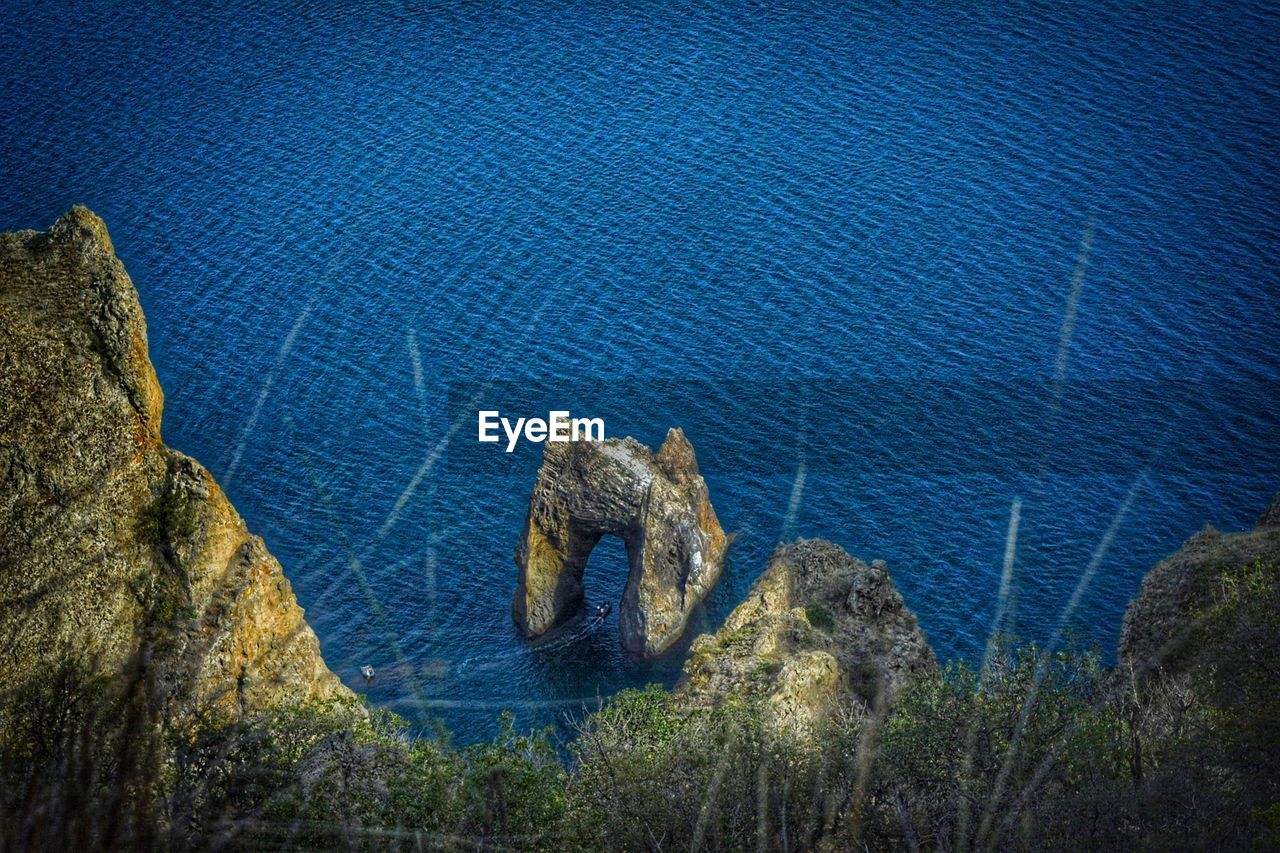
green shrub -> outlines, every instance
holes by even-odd
[[[401,717],[348,700],[274,708],[237,721],[163,718],[150,709],[158,672],[139,663],[120,679],[104,679],[74,656],[0,702],[0,847],[24,848],[237,846],[246,848],[627,850],[858,849],[1188,849],[1280,846],[1279,696],[1274,660],[1280,659],[1280,573],[1272,562],[1256,561],[1207,574],[1179,668],[1137,685],[1101,668],[1097,653],[1054,652],[1002,638],[982,673],[960,663],[912,677],[886,711],[852,697],[806,736],[775,731],[767,704],[729,700],[714,708],[687,708],[661,687],[624,691],[582,723],[566,769],[546,733],[519,734],[506,714],[493,741],[455,749],[445,737],[415,737]],[[809,620],[823,629],[825,610],[810,608]]]
[[[819,605],[810,605],[805,610],[806,616],[811,625],[816,628],[829,633],[833,631],[835,627],[835,621],[833,615],[826,607]]]

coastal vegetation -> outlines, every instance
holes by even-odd
[[[521,733],[507,714],[492,742],[458,747],[445,732],[411,732],[405,721],[385,711],[364,712],[353,698],[271,709],[232,722],[211,717],[179,722],[153,718],[147,710],[148,678],[142,668],[122,685],[97,678],[71,660],[0,707],[0,765],[5,849],[116,847],[272,849],[813,850],[870,849],[1270,849],[1280,842],[1280,760],[1275,749],[1280,698],[1273,661],[1280,659],[1280,567],[1257,559],[1242,566],[1220,565],[1201,573],[1206,595],[1192,625],[1194,655],[1147,677],[1101,666],[1097,651],[1050,651],[1002,637],[980,671],[960,662],[911,677],[892,708],[859,714],[846,707],[827,715],[810,734],[789,734],[770,725],[765,702],[733,701],[692,709],[661,687],[623,692],[581,721],[579,735],[561,752],[546,732]]]
[[[621,692],[592,714],[583,709],[572,739],[524,729],[507,714],[490,742],[458,745],[443,729],[420,730],[386,710],[367,706],[329,670],[279,563],[247,527],[207,470],[161,441],[162,394],[148,357],[141,307],[100,219],[76,207],[48,231],[0,235],[0,398],[15,403],[0,432],[0,850],[834,850],[1277,849],[1280,839],[1280,498],[1249,533],[1203,531],[1150,571],[1125,617],[1113,667],[1098,650],[993,637],[982,662],[941,665],[883,561],[863,562],[829,541],[803,539],[781,545],[719,631],[694,639],[677,685]],[[537,636],[574,613],[587,553],[600,535],[629,528],[643,593],[621,609],[624,645],[643,656],[658,653],[683,633],[690,608],[714,585],[728,546],[688,439],[674,428],[656,454],[632,439],[548,444],[518,554],[517,628]]]

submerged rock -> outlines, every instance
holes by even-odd
[[[165,446],[161,439],[162,393],[149,358],[144,316],[132,283],[115,254],[104,223],[84,207],[74,207],[46,233],[28,231],[0,235],[0,399],[6,402],[0,422],[0,647],[6,651],[0,689],[14,689],[71,656],[109,674],[138,658],[157,671],[171,701],[234,715],[285,700],[322,699],[348,692],[322,661],[318,644],[276,560],[247,528],[208,472],[194,460]]]
[[[712,706],[732,696],[764,700],[776,724],[791,728],[804,728],[843,703],[857,710],[887,705],[912,673],[937,670],[937,662],[913,613],[904,604],[881,560],[869,565],[849,555],[838,546],[824,540],[802,540],[777,547],[764,573],[717,633],[696,638],[675,693],[686,707]]]
[[[537,637],[576,614],[583,600],[583,573],[592,549],[603,535],[618,535],[626,545],[630,570],[619,613],[621,643],[630,653],[653,657],[668,648],[683,633],[690,613],[705,597],[720,575],[729,541],[720,526],[690,444],[680,429],[671,429],[658,454],[631,438],[589,442],[547,443],[530,500],[525,526],[515,557],[520,576],[513,603],[513,619],[524,636]]]

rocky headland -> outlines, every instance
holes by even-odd
[[[1252,566],[1280,566],[1280,493],[1251,531],[1224,533],[1208,525],[1185,542],[1182,548],[1156,565],[1144,578],[1139,593],[1126,610],[1117,649],[1117,671],[1139,690],[1160,679],[1184,681],[1197,669],[1216,666],[1215,658],[1221,657],[1222,645],[1205,636],[1206,627],[1231,616],[1222,598],[1224,577],[1238,584]],[[1239,654],[1247,654],[1249,649],[1236,649]]]
[[[910,675],[936,671],[939,666],[914,614],[905,605],[882,560],[867,564],[825,540],[801,540],[777,547],[764,572],[716,633],[696,638],[675,693],[684,707],[712,706],[730,697],[765,701],[771,719],[781,728],[810,729],[820,717],[840,707],[858,714],[887,707]]]
[[[280,565],[247,527],[202,465],[162,443],[163,395],[149,358],[144,316],[135,288],[115,253],[104,222],[83,207],[74,207],[46,232],[24,231],[0,236],[0,434],[0,691],[15,691],[74,656],[108,675],[136,663],[148,667],[162,685],[167,712],[198,708],[231,716],[285,702],[349,694],[328,668]]]

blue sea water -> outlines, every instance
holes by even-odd
[[[745,592],[779,539],[823,535],[865,559],[883,558],[942,658],[979,656],[994,617],[1011,506],[1021,500],[1012,624],[1020,635],[1048,642],[1062,626],[1111,654],[1123,611],[1146,570],[1204,524],[1249,528],[1280,485],[1280,240],[1277,235],[1280,12],[1266,3],[605,3],[238,2],[199,4],[62,1],[6,4],[0,23],[0,229],[46,227],[73,202],[103,215],[147,310],[153,359],[166,392],[165,440],[205,463],[284,566],[332,667],[353,687],[423,724],[440,719],[463,741],[490,736],[504,707],[524,726],[555,724],[623,687],[675,680],[681,651],[647,665],[623,659],[614,621],[533,647],[517,638],[509,617],[516,543],[541,449],[527,443],[509,455],[474,440],[480,404],[522,417],[565,406],[656,447],[670,426],[683,426],[694,444],[723,526],[738,533],[729,566],[694,629],[713,630]],[[621,542],[604,539],[587,567],[588,602],[620,599],[627,567]],[[381,673],[367,688],[357,670],[367,662]]]

